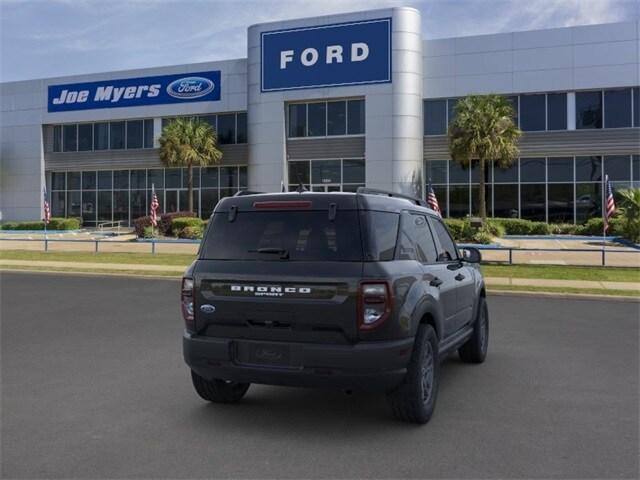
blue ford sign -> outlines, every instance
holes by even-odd
[[[190,74],[167,75],[152,77],[145,77],[60,85],[53,85],[48,87],[48,112],[54,112],[109,108],[141,106],[164,104],[221,100],[221,76],[220,71],[209,71]]]
[[[387,83],[391,81],[391,18],[378,19],[346,23],[265,32],[261,33],[261,88],[263,92],[335,86],[380,83]]]

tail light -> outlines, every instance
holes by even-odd
[[[193,297],[194,285],[193,279],[189,278],[182,278],[181,295],[181,308],[183,317],[188,330],[194,330],[195,325],[194,320],[194,301]]]
[[[385,282],[368,282],[360,284],[358,299],[358,325],[361,330],[366,330],[375,328],[385,321],[391,313],[392,301],[388,284]]]

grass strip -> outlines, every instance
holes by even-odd
[[[161,271],[122,270],[114,269],[102,268],[98,270],[85,268],[65,267],[50,267],[28,266],[13,266],[9,267],[0,267],[0,272],[8,272],[16,270],[25,271],[45,272],[56,273],[82,273],[99,275],[102,274],[128,276],[153,277],[170,277],[178,279],[182,277],[181,272]]]
[[[20,260],[29,261],[57,261],[87,263],[110,263],[138,265],[158,265],[187,266],[195,259],[195,255],[188,254],[146,253],[114,252],[101,252],[97,253],[89,252],[61,252],[53,251],[45,252],[22,250],[0,250],[0,259]]]
[[[485,277],[500,277],[542,279],[569,280],[607,281],[626,282],[640,282],[640,268],[626,267],[569,266],[562,265],[482,265],[481,269]]]
[[[634,297],[640,298],[640,291],[636,290],[625,290],[603,289],[560,287],[519,286],[505,285],[487,286],[489,292],[494,291],[534,292],[549,293],[573,294],[596,295]]]

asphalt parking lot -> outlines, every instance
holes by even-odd
[[[423,428],[400,423],[392,419],[382,396],[332,391],[252,386],[243,402],[232,406],[209,405],[195,396],[182,357],[177,281],[43,274],[1,273],[1,384],[2,390],[1,461],[3,478],[202,478],[207,477],[300,478],[639,478],[639,303],[490,295],[491,335],[488,362],[478,366],[463,365],[453,356],[445,362],[435,418]]]

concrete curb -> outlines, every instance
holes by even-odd
[[[612,300],[633,303],[640,303],[640,297],[629,296],[590,294],[572,293],[552,292],[524,291],[501,290],[488,288],[486,292],[490,295],[499,296],[508,296],[539,297],[575,299],[594,300]]]

